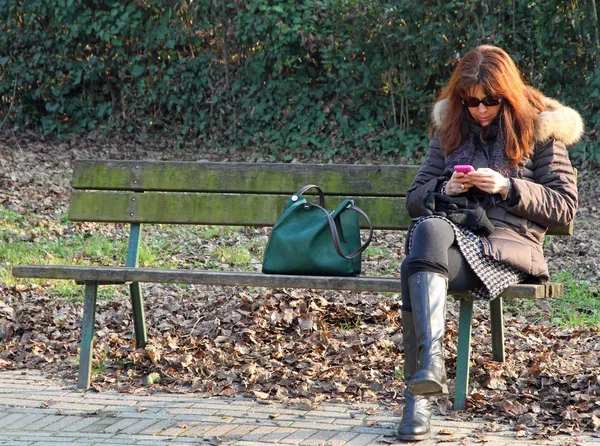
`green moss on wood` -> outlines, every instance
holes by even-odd
[[[313,183],[321,186],[327,194],[346,194],[354,196],[366,195],[371,196],[401,196],[405,194],[417,171],[417,166],[334,165],[245,163],[147,162],[118,161],[80,161],[76,163],[72,185],[77,189],[98,189],[162,191],[234,192],[257,193],[293,193],[306,184]]]
[[[272,226],[280,216],[289,197],[285,195],[202,194],[192,193],[162,193],[150,192],[141,194],[121,192],[88,192],[76,191],[73,195],[69,211],[69,218],[74,221],[91,221],[141,223],[160,223],[259,226]],[[405,199],[388,197],[364,197],[356,200],[356,204],[368,214],[375,228],[384,229],[406,229],[410,220],[405,208]],[[327,208],[334,209],[345,197],[326,197]]]

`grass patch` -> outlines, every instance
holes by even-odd
[[[396,366],[394,372],[394,378],[395,380],[404,381],[405,377],[404,374],[404,370],[400,367]]]
[[[370,246],[363,252],[362,257],[365,262],[376,262],[375,271],[364,271],[364,275],[386,277],[398,277],[400,274],[401,264],[403,259],[398,257],[390,248],[379,246]],[[365,269],[365,265],[363,263],[363,270]]]
[[[600,301],[598,288],[587,281],[576,280],[570,271],[563,271],[552,276],[552,281],[564,283],[565,290],[564,296],[552,299],[550,301],[552,308],[551,321],[556,325],[572,327],[578,326],[591,327],[600,327]]]
[[[402,262],[400,260],[393,258],[395,259],[389,259],[386,263],[386,267],[383,271],[383,273],[384,277],[391,276],[398,277],[400,274],[401,266]]]
[[[195,233],[202,238],[207,239],[214,238],[221,239],[226,238],[237,232],[241,232],[239,227],[225,226],[205,226],[203,227],[197,227],[193,228],[196,229]]]
[[[589,282],[576,279],[570,271],[562,271],[553,275],[551,279],[552,282],[559,282],[564,284],[564,296],[546,300],[550,306],[550,314],[545,310],[540,310],[539,303],[532,299],[505,299],[506,309],[516,314],[526,314],[533,324],[548,319],[553,326],[568,327],[600,327],[600,300],[597,287]]]
[[[63,258],[80,252],[83,258],[94,264],[98,264],[109,265],[121,262],[126,258],[127,250],[127,242],[124,240],[115,239],[101,235],[93,235],[84,239],[78,237],[64,250]]]
[[[216,259],[220,259],[221,263],[227,263],[233,265],[242,267],[245,266],[249,266],[254,257],[250,252],[246,246],[240,245],[234,245],[232,246],[227,246],[219,247],[212,253],[212,257]]]
[[[391,257],[392,254],[388,248],[377,246],[370,246],[363,252],[363,256],[366,257],[376,256]]]
[[[86,225],[83,229],[70,223],[65,213],[52,221],[32,214],[24,215],[0,206],[0,283],[10,287],[24,281],[13,279],[11,272],[12,265],[42,265],[125,266],[128,248],[128,226],[99,224],[97,228]],[[239,240],[241,227],[176,225],[150,225],[144,227],[139,248],[139,266],[165,268],[198,268],[222,270],[225,263],[241,270],[253,270],[257,249],[255,241],[230,244],[226,240]],[[43,285],[49,296],[76,301],[80,300],[83,293],[81,287],[72,281],[52,281],[44,279],[24,279],[25,283]],[[107,298],[126,291],[111,290],[104,286],[99,289],[99,298]]]
[[[84,301],[84,286],[76,283],[72,280],[54,280],[50,281],[43,281],[51,285],[44,291],[49,297],[63,300],[71,303]],[[97,296],[98,301],[107,301],[119,297],[129,296],[129,285],[103,285],[98,287]]]
[[[0,231],[0,278],[4,284],[10,286],[17,283],[10,273],[11,265],[118,265],[124,263],[127,248],[125,240],[117,240],[101,235],[86,237],[80,234],[68,238],[56,235],[50,235],[29,240],[18,236],[9,231]],[[44,280],[33,280],[38,283]]]
[[[355,319],[346,320],[345,322],[340,323],[340,328],[343,330],[348,330],[353,329],[359,327],[361,322],[360,315],[357,315]]]
[[[25,216],[15,211],[2,207],[0,210],[0,223],[3,227],[7,227],[14,226],[19,223],[25,222]]]

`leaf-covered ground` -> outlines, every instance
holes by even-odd
[[[402,336],[398,295],[281,289],[162,285],[144,284],[149,341],[148,347],[136,349],[132,337],[132,318],[124,287],[104,287],[98,306],[93,385],[99,391],[115,388],[125,392],[192,391],[214,395],[242,395],[308,405],[324,400],[347,401],[355,400],[376,401],[396,407],[402,412]],[[510,423],[525,436],[540,437],[559,432],[600,431],[600,329],[558,327],[548,301],[509,305],[506,320],[507,362],[492,362],[488,310],[480,304],[475,310],[469,407],[466,413],[450,412],[450,399],[437,398],[437,411],[452,418],[477,416]],[[1,243],[19,240],[34,248],[43,237],[63,244],[78,236],[87,241],[100,234],[117,244],[127,238],[125,225],[73,224],[64,219],[69,199],[69,179],[74,158],[199,160],[256,160],[258,155],[209,153],[122,142],[83,141],[66,144],[21,138],[7,138],[0,146],[0,205],[5,213],[24,217],[9,222],[0,220]],[[12,281],[5,276],[0,285],[0,369],[36,368],[73,381],[77,368],[82,300],[56,296],[56,282]],[[242,269],[257,270],[268,229],[174,231],[164,227],[147,227],[146,237],[157,250],[170,249],[156,254],[156,266],[237,269],[230,247],[245,246],[253,258],[243,262]],[[580,173],[581,204],[574,237],[551,239],[546,252],[553,273],[569,271],[576,280],[588,280],[597,299],[600,280],[600,230],[597,221],[599,189],[598,172],[584,171]],[[398,270],[403,254],[403,234],[379,231],[364,263],[366,275],[392,275]],[[450,299],[445,347],[450,378],[455,373],[458,308]],[[103,264],[122,265],[124,259],[115,256],[103,260]],[[73,262],[95,260],[83,251]],[[336,162],[366,162],[356,155]],[[0,253],[0,268],[10,267]],[[157,243],[169,237],[170,243]]]

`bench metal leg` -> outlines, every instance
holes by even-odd
[[[505,362],[504,335],[503,312],[503,304],[502,297],[498,297],[490,302],[492,347],[493,357],[493,361]]]
[[[88,389],[90,384],[92,356],[92,351],[94,334],[95,312],[98,282],[86,282],[85,287],[85,292],[82,325],[82,335],[80,353],[80,362],[77,389]]]
[[[135,331],[136,347],[144,347],[147,343],[147,334],[145,320],[144,304],[141,289],[141,285],[138,281],[130,284],[131,301],[132,305],[134,326]]]
[[[147,345],[147,333],[146,329],[143,297],[140,283],[135,282],[130,285],[130,293],[132,308],[135,333],[136,347],[138,348]],[[131,224],[126,267],[138,267],[138,262],[142,228],[141,224]]]
[[[458,349],[456,371],[455,393],[454,410],[464,410],[466,407],[466,396],[468,389],[470,363],[471,343],[471,328],[473,308],[473,301],[469,299],[461,299],[460,308]]]

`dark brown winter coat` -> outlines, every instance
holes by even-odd
[[[512,179],[511,198],[506,206],[497,206],[487,210],[487,215],[495,228],[493,233],[482,241],[486,255],[513,266],[543,281],[548,280],[548,269],[543,254],[543,239],[548,228],[565,226],[574,219],[578,203],[578,197],[575,178],[566,147],[578,141],[583,133],[583,124],[580,116],[576,111],[546,97],[545,103],[547,111],[540,113],[536,121],[536,139],[533,155],[521,163],[518,177]],[[407,194],[407,210],[413,219],[420,217],[423,213],[422,201],[430,191],[439,191],[442,182],[448,179],[443,177],[445,166],[444,154],[438,138],[434,137],[430,143],[428,152]],[[447,104],[444,100],[437,103],[432,114],[434,126],[438,129],[444,118]]]

